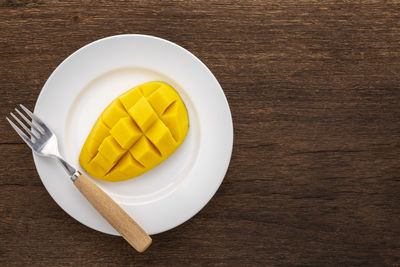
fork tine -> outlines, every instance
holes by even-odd
[[[31,111],[21,104],[19,104],[22,109],[31,117],[33,121],[37,123],[43,130],[44,131],[50,131],[49,129],[41,119],[37,116],[31,112]]]
[[[21,131],[23,130],[20,130],[7,116],[6,118],[7,120],[14,129],[20,136],[31,149],[33,149],[32,146],[32,141],[25,135],[26,134]]]
[[[39,129],[38,126],[37,126],[28,119],[25,116],[25,115],[16,108],[15,109],[16,111],[24,120],[26,122],[34,129],[40,134],[44,134],[44,130],[43,129]]]
[[[22,126],[23,129],[29,134],[30,134],[30,136],[35,138],[39,138],[41,136],[38,136],[32,131],[22,122],[11,112],[10,113],[10,114],[19,125]]]

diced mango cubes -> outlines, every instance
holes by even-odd
[[[130,117],[127,117],[120,119],[116,124],[110,131],[111,134],[122,148],[126,150],[130,148],[143,134]]]
[[[157,116],[152,107],[149,103],[145,97],[141,97],[129,110],[128,113],[137,124],[144,133],[150,126],[154,124],[154,122],[158,119]]]
[[[80,154],[79,160],[82,167],[88,174],[100,180],[116,182],[134,178],[155,167],[171,155],[183,142],[188,131],[189,124],[187,110],[180,96],[169,84],[162,82],[150,82],[131,89],[117,98],[103,111],[86,140]]]

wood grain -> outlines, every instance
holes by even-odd
[[[223,184],[208,205],[195,217],[173,230],[153,236],[153,245],[143,254],[135,253],[123,239],[96,232],[78,223],[58,207],[42,185],[34,167],[30,152],[4,120],[0,125],[0,261],[0,265],[82,266],[99,265],[122,266],[289,266],[293,265],[332,266],[400,266],[400,1],[260,1],[67,1],[0,1],[0,84],[1,94],[0,117],[4,117],[19,102],[32,108],[46,79],[62,60],[81,46],[103,37],[125,33],[140,33],[153,35],[173,41],[191,51],[203,61],[215,75],[223,88],[231,107],[235,132],[232,160]]]
[[[78,189],[96,209],[121,235],[129,244],[139,252],[143,252],[151,245],[152,241],[150,237],[130,216],[99,187],[89,178],[83,174],[81,174],[74,182],[74,184]]]

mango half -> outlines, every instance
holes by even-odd
[[[169,84],[162,82],[150,82],[131,89],[117,98],[105,109],[96,122],[85,142],[80,154],[79,161],[83,169],[91,176],[101,180],[115,182],[130,179],[138,176],[153,168],[169,157],[182,143],[187,135],[189,124],[187,110],[180,96]]]

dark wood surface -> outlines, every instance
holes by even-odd
[[[400,1],[364,1],[360,3],[349,1],[123,1],[8,1],[0,0],[0,86],[1,94],[0,117],[0,265],[83,266],[95,265],[178,266],[198,265],[223,266],[359,265],[400,266]],[[158,36],[175,42],[196,54],[214,73],[224,90],[232,110],[235,138],[231,163],[223,184],[208,205],[191,220],[170,231],[153,236],[153,245],[144,254],[137,254],[122,238],[105,235],[85,227],[66,214],[51,198],[40,181],[29,150],[3,119],[20,102],[32,109],[46,79],[62,60],[83,45],[103,37],[124,33],[140,33]]]

